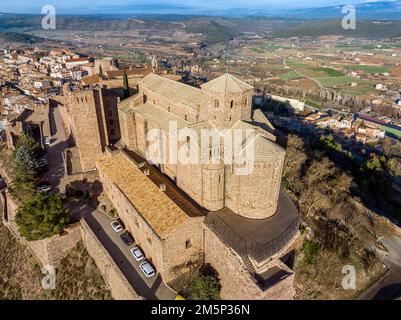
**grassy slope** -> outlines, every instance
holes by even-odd
[[[67,257],[62,260],[56,271],[56,290],[42,290],[41,283],[43,276],[39,264],[28,249],[16,241],[4,225],[0,222],[0,300],[5,299],[22,299],[26,300],[35,299],[57,299],[61,300],[104,299],[111,299],[110,293],[106,287],[98,269],[86,251],[81,242],[71,251]]]

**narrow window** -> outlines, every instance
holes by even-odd
[[[247,98],[245,98],[245,106],[247,106]]]
[[[191,240],[187,240],[185,243],[186,250],[187,249],[188,249],[192,247],[192,243]]]
[[[143,102],[146,103],[147,101],[147,95],[144,95],[143,98]]]
[[[186,122],[188,119],[187,120],[187,115],[185,113],[185,118]]]
[[[229,119],[230,123],[232,119],[230,115]]]
[[[220,107],[219,106],[219,100],[215,99],[214,102],[215,109],[216,108]]]
[[[234,104],[234,102],[235,101],[231,100],[230,105],[230,109],[232,109]]]

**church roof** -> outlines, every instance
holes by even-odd
[[[104,153],[97,162],[97,166],[99,170],[106,179],[117,186],[139,213],[147,222],[161,239],[165,239],[169,234],[179,227],[189,219],[188,215],[155,184],[122,152],[119,151],[115,154],[110,154]]]
[[[139,83],[139,87],[144,87],[151,91],[155,92],[172,100],[176,101],[194,108],[201,104],[202,96],[201,90],[197,88],[163,77],[152,73],[144,77]]]
[[[225,93],[230,93],[241,92],[253,89],[253,87],[245,82],[227,73],[206,83],[200,86],[202,87],[200,88],[210,91]]]

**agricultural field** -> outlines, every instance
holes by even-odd
[[[368,83],[364,80],[362,80],[357,78],[346,76],[343,76],[339,77],[322,77],[314,78],[323,86],[329,87],[346,85],[349,83],[353,83],[364,84]]]
[[[369,73],[384,73],[389,71],[389,68],[387,67],[381,66],[363,65],[357,65],[359,66],[355,66],[353,69],[357,70],[361,70],[365,71]]]
[[[292,70],[293,71],[290,71],[286,73],[281,74],[280,73],[279,78],[283,80],[288,80],[300,78],[303,78],[303,76],[302,76],[298,73],[297,72]]]

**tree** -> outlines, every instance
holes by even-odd
[[[128,81],[128,77],[125,69],[123,69],[123,83],[124,99],[125,99],[129,97],[130,97],[129,85]]]
[[[40,157],[42,150],[39,144],[30,136],[24,132],[18,137],[18,138],[15,151],[16,153],[20,147],[23,147],[29,150],[33,153],[38,157]]]
[[[69,220],[69,211],[64,207],[60,195],[47,195],[40,193],[36,193],[31,197],[29,198],[21,204],[17,211],[16,218],[16,222],[20,232],[26,239],[30,241],[43,239],[59,233],[65,228]]]
[[[30,149],[23,145],[17,149],[15,153],[15,158],[14,156],[15,164],[16,166],[24,168],[28,171],[35,171],[41,168],[41,162],[40,162],[38,157],[34,150]]]
[[[216,300],[219,296],[221,287],[218,278],[214,275],[210,274],[208,275],[201,275],[194,280],[190,287],[191,297],[195,300]]]

